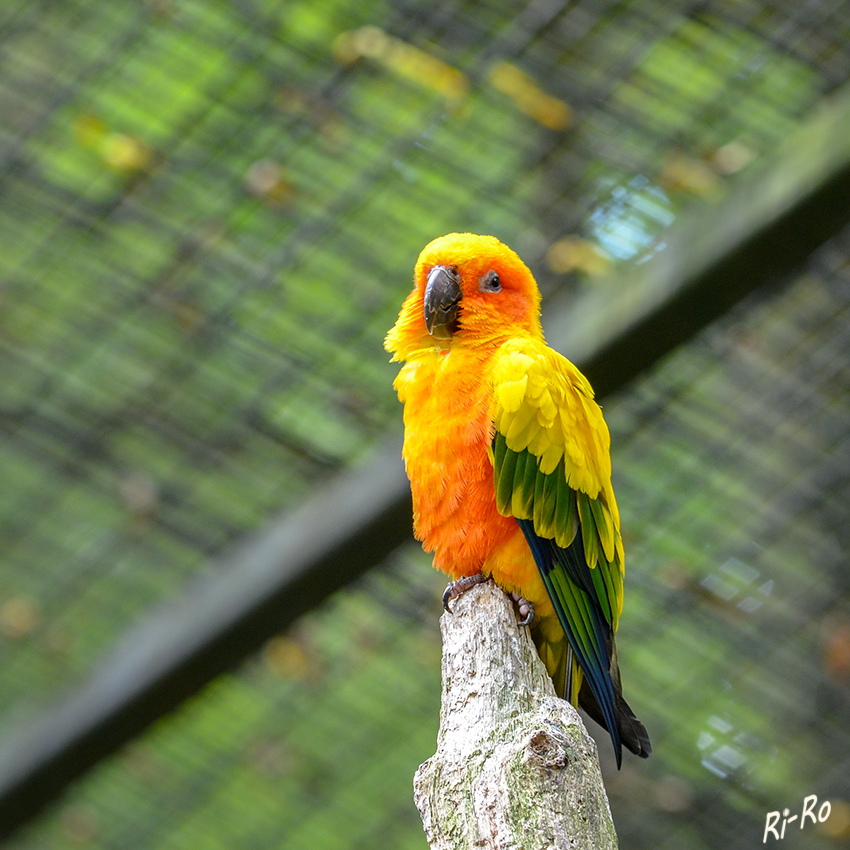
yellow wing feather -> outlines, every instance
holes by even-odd
[[[495,400],[494,422],[497,430],[506,436],[508,449],[519,451],[528,448],[539,458],[541,471],[548,474],[554,470],[561,458],[565,459],[569,485],[595,499],[610,482],[611,473],[608,430],[588,383],[572,363],[540,341],[521,337],[504,344],[495,358],[491,377]]]
[[[499,511],[534,523],[536,533],[566,548],[574,540],[577,527],[581,528],[585,559],[591,570],[601,567],[600,588],[611,601],[611,626],[615,631],[622,606],[623,551],[617,506],[611,485],[610,435],[589,383],[572,363],[537,339],[521,337],[503,344],[494,358],[490,378],[493,389],[493,421],[498,440],[505,439],[498,457],[507,459],[507,466],[495,460]]]

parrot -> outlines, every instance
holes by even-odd
[[[611,481],[610,434],[590,384],[574,364],[546,344],[540,321],[541,294],[532,273],[515,252],[492,236],[453,232],[428,243],[415,264],[414,284],[383,344],[393,360],[402,364],[393,385],[403,406],[404,434],[402,454],[412,490],[414,535],[433,556],[433,565],[452,579],[443,596],[443,606],[477,583],[490,579],[516,600],[520,615],[559,694],[582,709],[609,732],[619,769],[623,746],[642,758],[652,754],[647,731],[623,698],[615,638],[623,603],[624,556],[619,515]]]

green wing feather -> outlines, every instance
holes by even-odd
[[[616,504],[610,482],[609,434],[587,381],[569,361],[536,340],[519,339],[503,345],[494,361],[492,380],[495,400],[492,451],[497,508],[504,515],[516,517],[525,535],[562,628],[600,708],[619,755],[617,697],[611,675],[611,639],[617,628],[623,593],[623,552]]]
[[[495,402],[493,452],[497,506],[500,513],[531,521],[535,534],[567,550],[580,532],[586,569],[580,570],[562,568],[590,597],[591,603],[599,607],[613,633],[617,628],[623,593],[623,553],[617,508],[610,482],[609,433],[589,385],[573,364],[538,340],[520,338],[503,345],[495,359],[492,377]]]

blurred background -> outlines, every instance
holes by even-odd
[[[427,848],[410,789],[415,767],[434,752],[439,710],[439,597],[444,581],[412,541],[397,444],[402,421],[382,340],[409,289],[414,261],[426,241],[455,229],[494,234],[515,248],[539,278],[549,342],[589,371],[612,431],[614,475],[627,551],[626,602],[619,643],[626,694],[653,737],[654,757],[615,768],[605,739],[599,752],[622,848],[748,848],[762,843],[767,812],[830,800],[829,818],[786,833],[788,847],[835,848],[850,845],[850,229],[850,94],[850,7],[834,0],[679,0],[392,3],[379,0],[143,0],[8,0],[0,11],[0,801],[9,849]],[[333,554],[293,555],[295,529],[344,529]],[[269,558],[257,568],[256,546],[272,540]]]

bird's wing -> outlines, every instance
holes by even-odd
[[[612,489],[608,430],[588,382],[570,362],[540,341],[525,338],[509,341],[498,350],[492,369],[494,435],[491,446],[498,512],[517,519],[524,532],[560,622],[611,730],[616,729],[614,688],[610,674],[610,642],[622,610],[624,561],[617,508]]]

